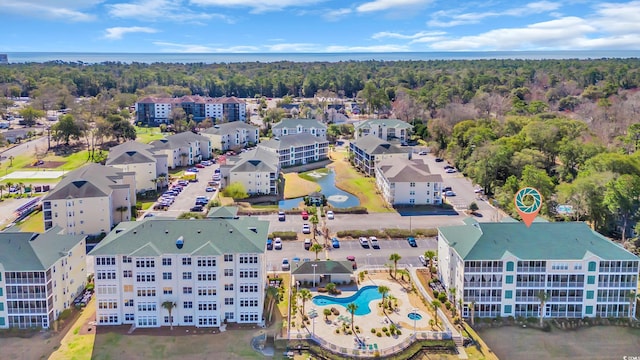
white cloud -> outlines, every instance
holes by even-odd
[[[161,47],[160,51],[164,52],[185,53],[248,53],[261,51],[259,47],[251,46],[236,46],[224,48],[207,45],[197,44],[183,44],[157,41],[152,43],[155,45]]]
[[[349,8],[342,8],[340,9],[330,10],[323,14],[323,18],[325,18],[325,20],[332,21],[336,21],[345,16],[350,14],[354,11],[353,10]]]
[[[109,28],[105,30],[106,33],[104,37],[111,40],[117,40],[122,39],[125,34],[134,33],[154,33],[158,32],[155,28],[143,27],[134,26],[132,27],[115,27]]]
[[[214,18],[230,23],[234,22],[229,18],[220,14],[216,14],[197,12],[189,9],[183,4],[182,0],[175,1],[167,0],[140,0],[130,3],[123,3],[108,5],[110,15],[119,18],[129,18],[141,21],[164,21],[189,22],[197,22]]]
[[[392,38],[399,39],[416,39],[431,36],[438,36],[445,35],[445,32],[437,31],[432,32],[420,32],[413,34],[407,35],[398,33],[390,32],[379,32],[372,35],[372,39]]]
[[[281,43],[279,44],[267,45],[266,47],[269,52],[283,53],[298,52],[314,52],[318,51],[319,46],[317,44],[305,43]]]
[[[633,1],[625,4],[619,4],[605,3],[601,4],[596,7],[596,15],[591,19],[594,25],[609,33],[622,34],[636,33],[640,32],[640,1]]]
[[[388,10],[400,8],[421,8],[433,2],[430,0],[375,0],[370,2],[365,3],[357,7],[357,12],[371,12]]]
[[[335,53],[344,52],[382,52],[405,52],[412,51],[408,46],[400,45],[385,45],[363,46],[336,46],[334,45],[325,47],[321,52]]]
[[[256,13],[281,10],[290,7],[302,7],[323,2],[328,0],[189,0],[190,3],[202,6],[210,6],[238,8],[253,8],[252,12]]]
[[[546,1],[529,3],[521,7],[513,8],[500,11],[493,11],[469,13],[459,13],[456,11],[441,11],[435,12],[432,16],[432,20],[428,22],[428,25],[434,27],[450,27],[468,24],[473,24],[478,23],[482,20],[490,17],[509,16],[513,16],[517,17],[554,11],[561,7],[561,3],[555,3]],[[450,20],[441,20],[438,18],[447,18]]]
[[[104,0],[89,0],[85,1],[79,0],[53,0],[49,1],[45,0],[0,0],[0,12],[14,14],[25,16],[73,22],[85,22],[95,20],[95,15],[79,10],[88,9],[102,2]]]

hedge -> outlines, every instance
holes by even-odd
[[[368,212],[367,207],[357,206],[356,207],[342,208],[325,208],[325,210],[331,210],[336,214],[367,214]]]
[[[273,239],[274,238],[278,237],[282,239],[283,240],[297,240],[297,233],[294,231],[274,231],[273,233],[269,234],[269,237]]]
[[[375,236],[381,238],[406,238],[410,236],[419,237],[435,237],[437,234],[437,229],[416,229],[412,231],[404,229],[394,229],[384,229],[380,230],[376,229],[360,230],[346,230],[337,232],[337,237],[342,238],[349,237],[354,238]]]

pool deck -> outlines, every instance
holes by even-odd
[[[412,336],[414,328],[414,321],[409,319],[408,315],[415,308],[410,303],[408,295],[402,286],[392,281],[367,279],[360,284],[360,288],[369,285],[384,285],[390,288],[389,294],[397,298],[399,302],[399,311],[388,313],[384,317],[377,306],[381,299],[371,301],[369,305],[371,313],[364,315],[354,315],[354,324],[360,327],[361,333],[356,335],[367,344],[377,344],[379,350],[395,346]],[[334,330],[342,328],[342,321],[339,317],[346,317],[350,320],[352,315],[341,305],[331,305],[321,306],[308,302],[304,311],[309,311],[316,309],[318,316],[315,320],[315,335],[337,346],[352,349],[357,348],[354,334],[350,335],[336,334]],[[429,322],[433,314],[421,308],[418,312],[423,318],[415,321],[416,331],[432,331]],[[371,333],[372,328],[379,330],[383,327],[388,327],[393,321],[403,334],[396,336],[387,336],[383,333],[381,337],[377,337],[376,334]],[[333,315],[329,317],[330,322],[326,322],[322,309],[334,307],[340,311],[340,316]],[[308,331],[304,329],[300,330],[300,334],[308,334],[314,330],[313,322],[308,327]],[[338,297],[347,297],[353,295],[357,291],[345,291]],[[293,331],[292,338],[298,335]],[[319,294],[313,291],[314,296]]]

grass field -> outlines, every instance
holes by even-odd
[[[342,190],[350,193],[358,197],[360,201],[360,206],[366,207],[369,212],[394,212],[393,208],[387,206],[381,196],[375,192],[377,191],[374,177],[365,177],[351,166],[348,161],[346,152],[332,152],[332,159],[335,161],[331,164],[336,174],[336,187]]]
[[[536,359],[591,359],[595,360],[612,359],[618,360],[627,357],[640,355],[640,329],[634,329],[625,327],[607,326],[596,326],[577,330],[559,330],[555,328],[549,333],[530,328],[508,327],[481,329],[478,333],[500,359],[515,359],[519,358]]]
[[[44,225],[43,214],[40,210],[32,214],[25,220],[17,224],[21,232],[40,232],[40,233],[44,232]]]
[[[316,178],[312,176],[308,175],[311,173],[315,173],[327,175],[329,171],[327,168],[319,168],[321,169],[316,169],[311,171],[300,173],[298,174],[300,178],[310,181],[315,182]]]
[[[320,191],[320,187],[317,183],[302,178],[296,173],[288,173],[283,175],[285,180],[284,199],[290,199],[305,196],[315,191]]]
[[[165,137],[161,132],[159,127],[140,127],[136,126],[136,141],[144,143],[149,143],[152,141],[161,139]]]

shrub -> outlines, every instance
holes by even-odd
[[[334,307],[333,308],[332,306],[331,311],[333,315],[338,315],[340,314],[339,310]]]
[[[439,291],[435,290],[433,290],[433,294],[435,298],[438,298],[439,295]]]
[[[339,214],[367,214],[368,212],[367,208],[366,207],[356,206],[358,207],[340,208],[335,208],[333,209],[334,213]]]
[[[340,330],[339,329],[335,329],[335,333],[338,334],[340,334]]]
[[[447,295],[444,293],[439,293],[438,298],[438,299],[441,303],[445,303],[447,300]]]
[[[382,335],[382,334],[379,330],[376,334],[377,337],[381,337]]]
[[[446,301],[445,304],[445,306],[447,310],[451,310],[451,303],[448,301]]]
[[[396,334],[399,336],[402,335],[401,330],[396,330]]]
[[[294,231],[274,231],[273,233],[269,234],[269,237],[272,238],[280,237],[283,240],[297,240],[297,233]]]
[[[326,288],[322,287],[318,287],[317,290],[320,293],[326,293],[328,292]]]
[[[388,328],[386,327],[382,327],[382,331],[385,332],[389,331],[388,330]]]
[[[367,230],[352,230],[338,231],[336,236],[340,238],[345,237],[349,237],[353,238],[366,237],[375,236],[379,238],[383,238],[387,236],[384,233],[377,229],[371,229]]]
[[[372,334],[375,334],[376,333],[376,329],[374,328],[372,328],[371,331]]]

